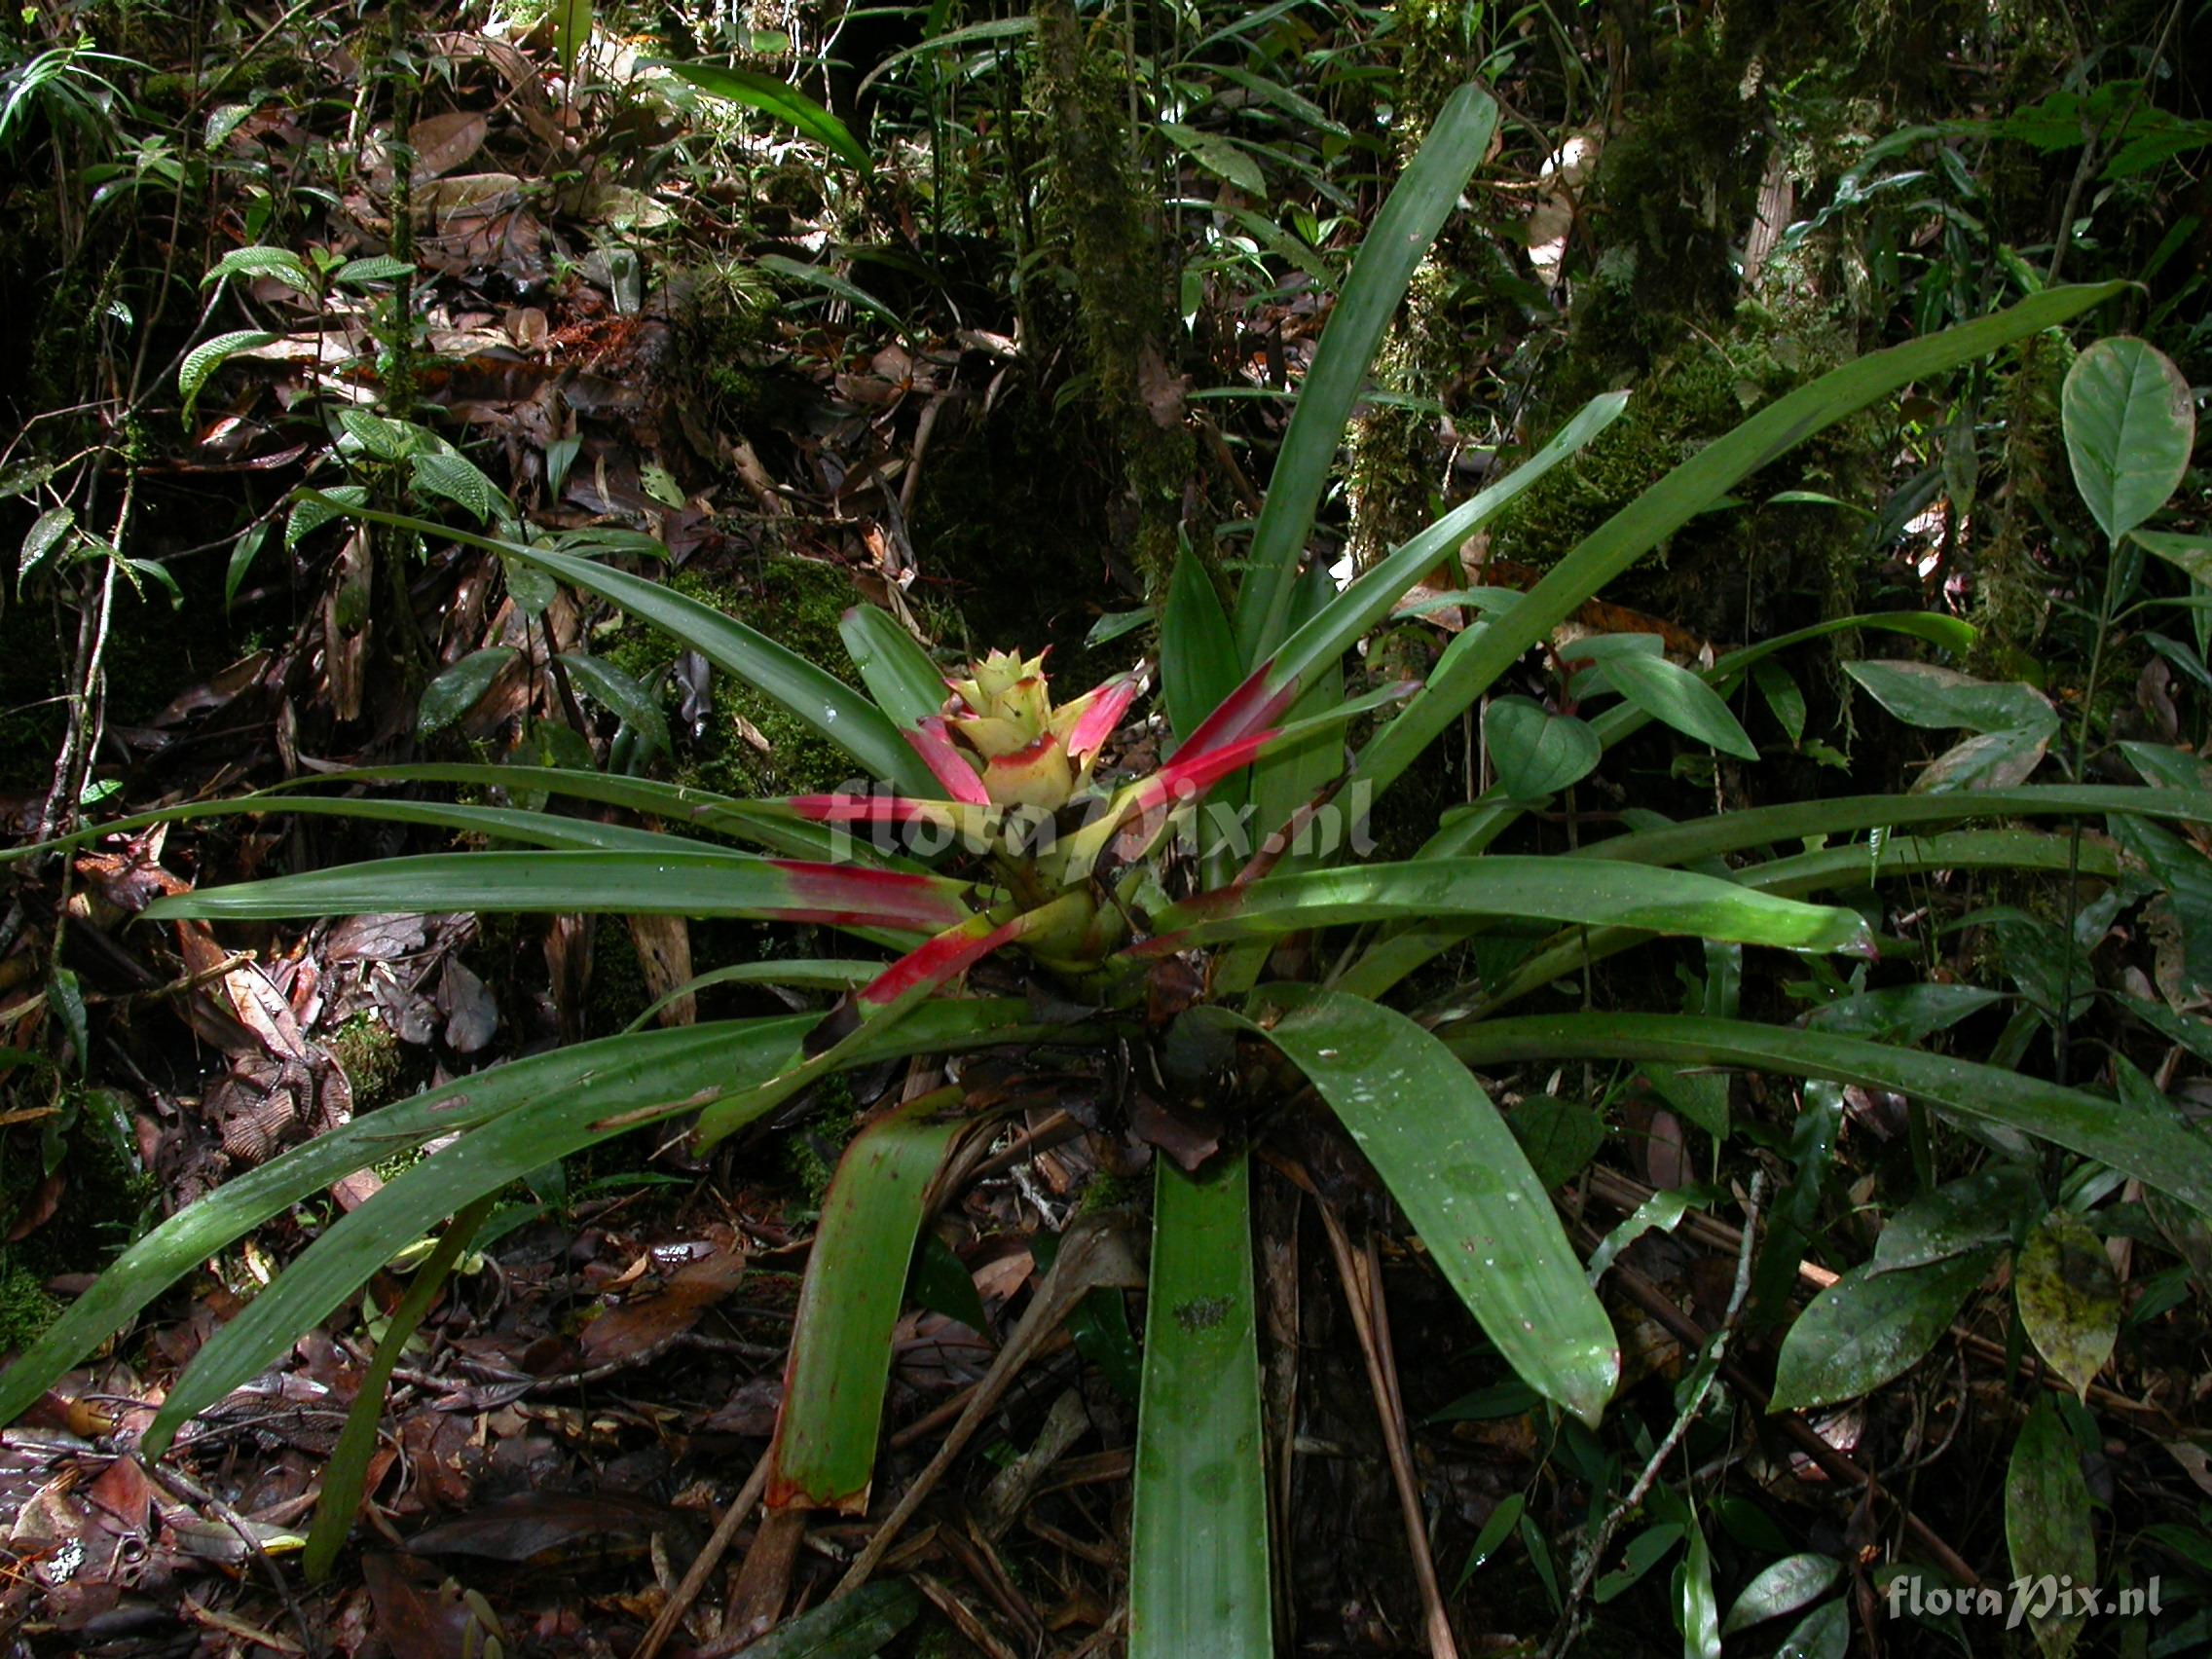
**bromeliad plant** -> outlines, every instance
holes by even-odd
[[[147,915],[217,921],[403,910],[647,913],[798,921],[848,932],[880,953],[868,959],[749,965],[748,975],[848,991],[830,1012],[633,1032],[503,1065],[362,1118],[233,1181],[136,1243],[0,1382],[1,1421],[207,1256],[348,1172],[438,1137],[448,1142],[341,1219],[207,1345],[176,1382],[145,1441],[157,1455],[192,1417],[270,1364],[403,1248],[554,1158],[685,1114],[701,1148],[734,1133],[834,1071],[886,1059],[1036,1043],[1126,1043],[1156,1087],[1223,1126],[1221,1150],[1194,1171],[1158,1158],[1131,1557],[1130,1651],[1143,1656],[1270,1651],[1270,1575],[1246,1173],[1257,1108],[1311,1097],[1348,1132],[1506,1363],[1558,1411],[1596,1422],[1620,1377],[1615,1334],[1536,1174],[1470,1067],[1609,1057],[1659,1067],[1741,1067],[1892,1090],[2001,1147],[2028,1134],[2200,1209],[2212,1205],[2212,1146],[2163,1113],[1887,1041],[1742,1020],[1722,988],[1700,1014],[1512,1015],[1516,1000],[1604,954],[1667,935],[1736,960],[1747,949],[1872,960],[1879,944],[1861,912],[1813,901],[1876,876],[1957,868],[2102,869],[2110,856],[2025,830],[1953,830],[1959,822],[2103,813],[2212,824],[2212,792],[2058,785],[1846,797],[1634,827],[1552,858],[1490,852],[1508,828],[1653,719],[1718,749],[1755,754],[1721,694],[1818,629],[1736,650],[1696,674],[1637,642],[1591,645],[1571,661],[1576,713],[1498,697],[1484,728],[1502,782],[1445,819],[1413,858],[1365,860],[1327,818],[1388,788],[1610,577],[1795,443],[1883,397],[2084,313],[2117,289],[2071,287],[1844,366],[1758,412],[1604,524],[1528,593],[1469,595],[1480,611],[1421,683],[1346,695],[1346,656],[1472,534],[1620,414],[1622,395],[1594,400],[1523,465],[1337,591],[1303,566],[1311,521],[1365,369],[1413,269],[1485,151],[1494,106],[1472,87],[1454,97],[1368,237],[1300,395],[1234,607],[1188,562],[1161,604],[1159,666],[1169,757],[1136,777],[1117,769],[1142,681],[1133,673],[1056,704],[1040,659],[996,652],[952,681],[891,618],[863,607],[844,628],[865,695],[739,622],[598,558],[365,512],[417,534],[477,545],[609,602],[759,688],[850,756],[872,785],[766,802],[580,770],[445,763],[387,768],[348,781],[458,785],[600,803],[757,848],[511,807],[271,793],[166,815],[285,811],[382,816],[481,834],[521,848],[400,858],[164,898]],[[863,1128],[837,1171],[802,1297],[769,1492],[776,1504],[866,1506],[896,1312],[933,1181],[975,1123],[955,1087],[891,1111]],[[1409,974],[1485,934],[1487,974],[1410,1014],[1392,1005]],[[961,993],[968,969],[1002,954],[1055,984],[1055,999]],[[1838,622],[1960,648],[1968,631],[1941,616],[1899,614]]]

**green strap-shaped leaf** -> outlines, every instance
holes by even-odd
[[[1346,923],[1448,916],[1512,917],[1579,925],[1618,926],[1800,950],[1867,953],[1872,947],[1864,920],[1855,912],[1752,893],[1734,882],[1688,871],[1531,856],[1494,856],[1307,871],[1263,880],[1170,905],[1152,918],[1160,938],[1142,948],[1155,952],[1166,946],[1252,938]]]
[[[1273,1653],[1266,1469],[1263,1448],[1246,1161],[1235,1154],[1202,1176],[1188,1176],[1167,1158],[1156,1158],[1156,1199],[1134,1480],[1128,1627],[1129,1659],[1190,1659],[1196,1655],[1262,1655]]]
[[[304,1556],[305,1572],[312,1583],[325,1580],[350,1530],[365,1490],[368,1467],[376,1448],[386,1390],[392,1373],[447,1277],[492,1208],[491,1197],[479,1198],[451,1221],[428,1259],[418,1267],[407,1290],[390,1316],[324,1468],[321,1491]]]
[[[764,1042],[781,1052],[796,1045],[813,1016],[800,1014],[763,1022],[716,1023],[595,1041],[497,1066],[358,1118],[240,1175],[173,1215],[129,1248],[0,1378],[0,1424],[13,1420],[57,1377],[117,1331],[165,1289],[253,1228],[356,1170],[406,1152],[433,1137],[469,1130],[521,1106],[588,1085],[605,1111],[618,1114],[691,1095],[716,1084],[753,1044]]]
[[[791,816],[788,810],[767,808],[687,786],[575,769],[436,762],[321,774],[246,795],[182,804],[103,823],[44,843],[0,849],[0,865],[161,825],[226,816],[296,812],[441,825],[546,846],[660,846],[670,839],[644,831],[546,814],[360,797],[328,797],[305,793],[306,788],[372,784],[447,783],[506,791],[517,795],[556,795],[622,807],[704,830],[754,840],[781,853],[803,859],[873,865],[881,861],[867,842]],[[510,814],[493,824],[478,817],[487,810]],[[697,842],[679,839],[677,845],[702,851]]]
[[[339,1219],[288,1269],[208,1342],[174,1386],[144,1444],[157,1456],[180,1424],[275,1362],[302,1333],[311,1330],[391,1258],[448,1215],[560,1158],[639,1126],[748,1090],[793,1068],[813,1015],[739,1023],[720,1049],[720,1066],[684,1094],[653,1093],[626,1108],[593,1071],[571,1075],[568,1088],[521,1101],[403,1172],[359,1207]],[[902,1021],[865,1028],[849,1051],[850,1063],[858,1064],[1042,1034],[1019,1004],[961,1002],[920,1006]],[[647,1039],[640,1033],[589,1047],[619,1055]],[[193,1215],[219,1202],[225,1189],[185,1212]],[[405,1148],[381,1146],[375,1158]],[[379,1124],[391,1108],[366,1120]]]
[[[1487,149],[1496,119],[1496,104],[1481,88],[1469,83],[1447,98],[1415,159],[1408,165],[1368,233],[1328,320],[1276,460],[1251,547],[1249,569],[1235,607],[1235,636],[1240,664],[1255,668],[1283,639],[1300,560],[1344,430],[1367,370],[1412,277]]]
[[[960,1133],[974,1122],[960,1110],[963,1093],[956,1087],[927,1094],[869,1124],[851,1141],[840,1160],[824,1202],[799,1297],[773,1446],[767,1503],[865,1511],[874,1464],[896,1325],[932,1183]]]
[[[1186,740],[1241,681],[1230,622],[1210,575],[1195,552],[1182,551],[1171,574],[1161,625],[1161,688],[1171,730],[1178,743]]]
[[[2121,335],[2100,340],[2085,349],[2070,369],[2062,387],[2061,416],[2071,468],[2083,500],[2109,539],[2115,542],[2151,517],[2179,486],[2190,460],[2195,432],[2189,386],[2171,362],[2146,341]]]
[[[1522,655],[1643,553],[1710,506],[1736,484],[1819,431],[1914,381],[1936,376],[2079,314],[2123,291],[2124,283],[2049,289],[2008,311],[1858,359],[1775,401],[1679,465],[1586,537],[1508,612],[1492,620],[1455,660],[1439,666],[1423,694],[1375,735],[1359,757],[1359,769],[1378,793],[1393,781]]]
[[[938,877],[765,859],[733,850],[672,846],[668,849],[433,854],[390,859],[166,897],[147,906],[145,917],[243,920],[323,915],[437,911],[652,914],[741,917],[935,933],[969,918],[965,884]]]
[[[1528,489],[1607,428],[1628,408],[1629,392],[1611,392],[1595,397],[1521,465],[1426,528],[1356,578],[1309,620],[1293,631],[1276,653],[1269,678],[1272,684],[1282,684],[1339,657],[1387,614],[1405,594]]]
[[[872,159],[845,124],[813,99],[782,80],[756,71],[721,65],[658,61],[642,65],[664,69],[712,96],[739,103],[774,117],[829,149],[865,176],[872,171]]]
[[[1599,1058],[1648,1060],[1684,1065],[1730,1065],[1889,1089],[1923,1099],[1960,1117],[1998,1124],[2033,1135],[2119,1169],[2201,1210],[2212,1210],[2212,1141],[2172,1119],[2122,1111],[2111,1100],[1991,1066],[1831,1034],[1692,1016],[1605,1013],[1489,1020],[1448,1034],[1451,1050],[1472,1065]]]
[[[1662,865],[1683,864],[1771,844],[1786,845],[1809,837],[1842,835],[1877,828],[1906,829],[1975,818],[2040,817],[2120,813],[2212,824],[2212,792],[2124,786],[2072,786],[2058,785],[1972,793],[1967,796],[1877,794],[1778,803],[1588,843],[1566,856]]]
[[[910,727],[940,713],[948,695],[944,674],[898,620],[872,605],[861,605],[844,611],[839,624],[839,634],[865,684],[878,706],[901,727]],[[940,785],[929,798],[944,798]]]
[[[2118,856],[2110,846],[2026,830],[1995,830],[1884,837],[1878,853],[1860,843],[1770,862],[1738,871],[1733,878],[1748,889],[1798,899],[1832,889],[1864,887],[1870,880],[1937,870],[1997,869],[2084,873],[2112,880],[2121,872]],[[1652,934],[1635,929],[1593,928],[1558,938],[1481,989],[1465,1007],[1470,1015],[1482,1017],[1586,966],[1648,940]]]
[[[1313,1084],[1409,1217],[1438,1268],[1517,1374],[1540,1394],[1594,1426],[1619,1381],[1619,1342],[1519,1143],[1465,1066],[1440,1040],[1400,1014],[1360,998],[1302,987],[1274,986],[1258,993],[1260,1006],[1282,1011],[1276,1019],[1260,1014],[1257,1026]]]
[[[882,780],[897,785],[903,793],[933,799],[934,778],[889,719],[865,696],[755,629],[649,579],[571,553],[533,546],[351,503],[335,506],[336,493],[300,492],[301,510],[317,506],[327,519],[343,513],[425,536],[480,548],[538,568],[605,600],[671,637],[769,697]]]

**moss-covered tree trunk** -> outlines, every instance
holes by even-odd
[[[1357,568],[1365,569],[1427,523],[1431,497],[1445,482],[1440,469],[1449,462],[1436,439],[1436,416],[1400,403],[1371,405],[1355,419],[1348,435],[1347,497],[1349,550]],[[1414,275],[1403,309],[1378,354],[1373,377],[1378,387],[1407,397],[1439,402],[1479,344],[1459,337],[1453,326],[1449,304],[1462,248],[1450,224]],[[1396,7],[1396,162],[1402,169],[1422,144],[1444,100],[1465,75],[1465,57],[1458,45],[1465,10],[1441,0],[1404,0]]]
[[[1040,100],[1050,130],[1051,178],[1069,228],[1078,304],[1088,360],[1134,511],[1128,549],[1150,591],[1161,592],[1173,563],[1195,471],[1196,446],[1185,410],[1182,381],[1172,366],[1170,273],[1150,200],[1140,195],[1130,163],[1130,139],[1124,110],[1126,89],[1111,56],[1098,51],[1069,0],[1039,0],[1035,13],[1039,44]]]

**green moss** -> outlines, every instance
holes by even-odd
[[[818,1086],[807,1124],[778,1138],[775,1154],[786,1188],[795,1191],[785,1218],[793,1223],[819,1214],[841,1155],[858,1128],[855,1103],[847,1077],[836,1073]]]
[[[675,301],[672,317],[678,344],[673,366],[689,383],[682,398],[716,423],[741,429],[781,428],[793,412],[781,408],[777,381],[756,366],[776,305],[776,295],[756,267],[738,259],[713,261],[681,273],[668,284]]]
[[[61,1312],[60,1304],[45,1290],[40,1276],[10,1261],[0,1251],[0,1355],[18,1352],[41,1336]]]
[[[2086,523],[2068,479],[2058,395],[2073,353],[2064,343],[2038,336],[2023,343],[2012,367],[1994,389],[1992,401],[2004,416],[2004,439],[1999,463],[2003,483],[1983,508],[1990,533],[1977,538],[1972,621],[1981,632],[1969,667],[1977,673],[2000,678],[2026,678],[2040,683],[2043,677],[2034,649],[2050,615],[2051,576],[2037,566],[2032,546],[2046,539],[2053,521]]]
[[[717,675],[706,729],[695,736],[680,729],[673,689],[667,696],[677,742],[677,781],[741,796],[776,796],[830,790],[854,778],[857,766],[841,750],[768,698],[725,675]],[[755,626],[799,655],[850,682],[849,659],[837,631],[838,618],[858,599],[847,576],[838,567],[786,556],[769,556],[749,570],[745,582],[685,571],[670,579],[671,588]],[[628,622],[599,649],[614,666],[645,682],[673,664],[679,649],[667,635]],[[768,743],[765,753],[746,734],[748,725]]]
[[[1830,312],[1810,308],[1780,310],[1746,303],[1724,332],[1698,337],[1662,355],[1635,385],[1628,411],[1583,452],[1523,496],[1494,532],[1494,555],[1544,570],[1671,470],[1776,397],[1853,356],[1855,343],[1849,326]],[[1861,571],[1859,522],[1838,509],[1801,504],[1724,509],[1695,519],[1601,597],[1675,620],[1710,641],[1738,643],[1856,609]],[[1871,414],[1829,427],[1738,488],[1739,498],[1756,504],[1785,490],[1811,491],[1858,502],[1869,499],[1878,476],[1880,421]],[[1556,402],[1541,431],[1563,419],[1569,405]]]
[[[372,1010],[362,1010],[348,1017],[324,1044],[345,1074],[351,1091],[353,1110],[357,1113],[373,1110],[396,1097],[398,1084],[405,1068],[405,1055],[398,1038]]]
[[[615,915],[595,918],[592,952],[592,972],[585,1027],[588,1036],[619,1033],[644,1014],[654,999],[626,920]]]
[[[127,1144],[130,1129],[118,1096],[71,1088],[59,1099],[63,1115],[0,1131],[0,1234],[5,1234],[45,1180],[43,1143],[50,1124],[64,1124],[58,1168],[66,1181],[55,1209],[20,1241],[0,1245],[0,1352],[34,1337],[56,1311],[42,1286],[56,1273],[85,1272],[103,1265],[151,1222],[159,1195],[158,1182],[137,1166],[134,1149]],[[18,1090],[10,1103],[26,1104]]]

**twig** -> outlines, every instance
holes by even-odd
[[[187,1477],[153,1460],[140,1458],[140,1465],[147,1475],[180,1500],[201,1504],[228,1526],[240,1539],[249,1557],[255,1561],[285,1606],[301,1636],[303,1650],[310,1655],[320,1656],[328,1651],[326,1644],[318,1639],[283,1575],[246,1521],[232,1506]]]
[[[763,1452],[738,1494],[730,1501],[710,1539],[697,1556],[632,1655],[632,1659],[654,1659],[697,1599],[765,1492],[772,1459],[772,1449]]]
[[[1870,1495],[1888,1498],[1903,1529],[1941,1569],[1961,1585],[1974,1589],[1982,1583],[1978,1574],[1944,1539],[1915,1514],[1900,1497],[1883,1488],[1877,1478],[1835,1448],[1795,1416],[1786,1414],[1768,1420],[1833,1481],[1869,1490]],[[1651,1280],[1625,1264],[1616,1262],[1610,1271],[1615,1284],[1689,1349],[1702,1347],[1708,1333]],[[1734,1361],[1723,1361],[1719,1371],[1757,1413],[1766,1413],[1772,1396],[1758,1382]],[[1595,1235],[1583,1228],[1583,1235],[1594,1242]]]
[[[1096,1213],[1081,1217],[1067,1232],[1052,1267],[1001,1353],[935,1455],[901,1498],[832,1592],[833,1599],[862,1588],[918,1508],[1032,1356],[1089,1289],[1113,1285],[1133,1287],[1143,1282],[1123,1232],[1112,1217]]]
[[[1355,1255],[1333,1208],[1316,1197],[1316,1205],[1345,1292],[1365,1363],[1406,1531],[1408,1548],[1421,1596],[1429,1652],[1437,1659],[1456,1659],[1457,1651],[1432,1558],[1410,1452],[1404,1411],[1388,1347],[1386,1316],[1372,1238],[1363,1253]]]
[[[1582,1624],[1581,1606],[1620,1527],[1640,1506],[1694,1422],[1724,1361],[1727,1346],[1749,1291],[1758,1212],[1764,1186],[1764,1170],[1755,1172],[1745,1204],[1745,1220],[1733,1286],[1721,1325],[1712,1336],[1709,1356],[1700,1362],[1698,1380],[1668,1431],[1647,1461],[1625,1498],[1608,1511],[1598,1532],[1579,1553],[1576,1569],[1558,1621],[1544,1650],[1545,1659],[1558,1659],[1571,1644]]]

